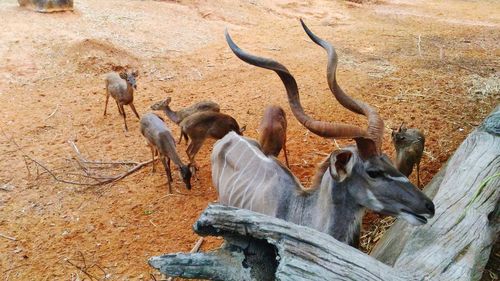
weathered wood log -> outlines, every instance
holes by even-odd
[[[420,273],[433,280],[479,280],[489,256],[491,248],[498,236],[500,229],[500,212],[498,203],[500,195],[500,107],[497,107],[481,126],[471,133],[452,156],[447,164],[428,186],[426,192],[434,201],[436,208],[435,218],[426,225],[418,228],[409,227],[403,222],[396,222],[373,250],[371,255],[381,261],[396,268],[407,268],[417,274]]]
[[[422,280],[422,279],[394,269],[335,239],[328,235],[309,228],[289,223],[283,220],[267,216],[250,211],[217,205],[211,205],[202,214],[194,226],[194,231],[200,235],[224,236],[226,240],[226,245],[216,253],[194,254],[177,254],[154,257],[149,260],[150,265],[167,275],[186,278],[206,278],[214,280],[356,280]],[[255,255],[263,252],[267,253],[256,258]]]

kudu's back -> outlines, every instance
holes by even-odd
[[[275,159],[266,157],[259,148],[259,144],[255,141],[241,136],[234,132],[230,132],[223,138],[216,142],[211,155],[212,171],[212,181],[218,192],[220,203],[231,206],[257,211],[261,213],[277,217],[280,217],[280,209],[285,208],[284,204],[289,201],[287,197],[294,189],[289,187],[297,185],[295,177]]]

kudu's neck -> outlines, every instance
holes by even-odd
[[[354,247],[358,247],[361,224],[361,220],[363,216],[365,208],[357,203],[348,191],[349,186],[348,179],[342,182],[335,181],[330,175],[328,168],[324,173],[321,182],[314,189],[303,194],[304,198],[302,201],[304,202],[303,206],[304,210],[312,210],[308,219],[310,219],[310,223],[315,228],[329,234],[339,241],[346,243]]]

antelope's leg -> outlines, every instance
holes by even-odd
[[[169,181],[172,182],[173,180],[171,173],[171,159],[167,157],[167,161],[168,173]]]
[[[123,115],[122,114],[125,126],[125,130],[128,131],[128,129],[126,119],[126,114],[124,110],[123,105],[121,105],[119,106],[121,110]]]
[[[183,135],[182,128],[181,131],[178,143],[176,144],[180,144],[182,140]]]
[[[188,155],[191,163],[194,164],[195,162],[194,160],[195,156],[202,146],[204,141],[204,140],[199,141],[192,140],[190,145],[191,147],[191,149]]]
[[[139,114],[138,114],[134,105],[133,103],[134,102],[130,103],[130,106],[132,110],[138,119],[140,119]]]
[[[152,155],[152,173],[156,172],[155,171],[155,162],[154,158],[156,153],[156,149],[152,146],[150,146]]]
[[[108,89],[106,87],[106,96],[105,105],[104,116],[105,116],[107,112],[107,108],[110,94],[109,93]]]
[[[116,102],[119,113],[119,114],[123,116],[123,108],[121,108],[119,102],[118,101],[114,101]]]
[[[171,185],[171,181],[170,179],[171,177],[169,165],[167,165],[166,160],[164,156],[160,156],[161,160],[165,170],[167,178],[167,181],[169,193],[170,195],[172,192]]]

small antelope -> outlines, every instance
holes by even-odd
[[[260,134],[259,143],[263,152],[266,156],[271,155],[277,157],[282,149],[283,149],[284,154],[287,167],[289,167],[289,164],[287,156],[286,143],[286,135],[287,123],[286,116],[284,111],[281,107],[277,106],[267,106],[264,112],[263,118],[260,124]]]
[[[126,120],[126,116],[123,105],[129,105],[136,116],[140,119],[139,115],[136,110],[133,102],[134,96],[133,98],[134,89],[137,89],[136,80],[139,72],[135,71],[130,73],[126,72],[117,73],[113,72],[107,74],[105,79],[106,93],[106,97],[104,115],[105,117],[107,110],[108,101],[110,95],[115,99],[119,112],[123,117],[124,122],[125,126],[125,130],[128,131]]]
[[[182,109],[178,111],[173,111],[169,106],[171,101],[171,97],[167,97],[165,100],[157,102],[151,106],[151,110],[162,110],[167,116],[170,120],[177,124],[179,124],[187,117],[193,114],[198,112],[207,111],[220,112],[220,107],[217,103],[210,101],[201,101],[194,104],[186,108]],[[183,135],[187,144],[188,139],[186,135],[181,132],[181,135],[178,142],[179,143],[181,142]]]
[[[284,84],[292,112],[298,121],[310,131],[324,138],[338,138],[355,139],[356,145],[333,151],[321,165],[316,174],[312,187],[305,190],[292,172],[274,158],[265,156],[254,143],[231,132],[215,144],[211,155],[212,169],[212,181],[218,192],[220,203],[236,207],[248,209],[312,228],[330,235],[340,241],[355,247],[358,247],[362,216],[366,208],[385,214],[399,217],[414,225],[425,224],[435,211],[433,202],[393,166],[389,158],[381,152],[384,122],[372,106],[354,99],[343,92],[336,80],[337,55],[332,45],[314,35],[302,21],[303,27],[310,38],[326,50],[328,55],[327,80],[332,93],[340,104],[352,111],[367,116],[368,124],[366,129],[349,124],[325,122],[313,119],[305,113],[300,102],[298,87],[295,79],[285,66],[276,61],[246,53],[237,46],[226,31],[226,40],[237,57],[249,64],[276,72]]]
[[[403,122],[397,130],[393,130],[391,136],[392,134],[392,141],[395,147],[396,153],[396,168],[403,174],[407,177],[409,177],[413,170],[414,165],[416,164],[417,176],[417,186],[420,186],[419,171],[419,167],[421,159],[423,154],[425,142],[425,138],[422,132],[417,129],[410,128],[406,128]]]
[[[202,112],[195,113],[185,118],[180,124],[181,130],[181,134],[188,136],[191,141],[188,146],[186,152],[191,163],[194,163],[194,158],[204,142],[206,138],[211,137],[209,138],[219,139],[223,138],[228,132],[233,131],[241,136],[245,128],[240,128],[236,120],[232,117],[226,114],[210,111],[204,111]]]
[[[191,190],[191,185],[190,181],[192,174],[190,170],[190,165],[184,165],[177,153],[175,141],[170,130],[159,116],[153,113],[147,113],[140,119],[140,129],[142,134],[146,139],[151,149],[153,159],[158,152],[167,176],[169,193],[172,193],[171,186],[172,178],[170,166],[170,160],[172,160],[178,167],[180,171],[182,179],[185,184],[187,189]],[[154,170],[154,161],[153,163],[153,172]]]

